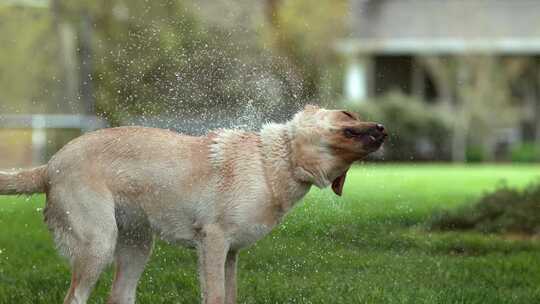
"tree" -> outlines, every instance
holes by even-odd
[[[342,37],[345,33],[345,19],[347,12],[347,1],[341,0],[328,0],[318,1],[315,5],[312,1],[304,0],[294,1],[266,0],[266,16],[269,27],[268,39],[277,54],[285,59],[284,64],[291,66],[297,79],[300,79],[301,85],[299,98],[306,100],[318,99],[323,94],[322,90],[326,88],[325,83],[328,77],[328,72],[337,67],[339,72],[339,66],[333,46],[336,39]],[[339,89],[339,85],[332,85],[334,92]],[[334,74],[330,77],[336,78]]]
[[[42,7],[12,6],[0,4],[0,18],[1,22],[0,33],[0,112],[25,112],[30,113],[53,112],[58,111],[53,107],[47,106],[55,101],[59,94],[59,76],[62,72],[52,62],[56,62],[57,44],[51,24],[51,19],[48,10]]]
[[[505,125],[515,123],[517,117],[512,109],[511,84],[512,75],[509,71],[509,63],[497,57],[489,55],[482,55],[471,54],[462,56],[444,57],[429,56],[421,59],[421,60],[432,76],[440,93],[440,98],[446,106],[453,114],[454,119],[452,135],[452,160],[458,162],[466,161],[466,153],[470,136],[469,128],[475,128],[475,134],[480,134],[475,140],[482,143],[481,146],[488,147],[487,152],[488,157],[493,157],[493,148],[489,141],[492,136],[492,130]]]
[[[254,105],[267,108],[270,112],[278,107],[282,95],[280,79],[270,72],[273,62],[267,51],[258,47],[257,41],[243,41],[233,30],[202,22],[190,2],[182,1],[150,2],[100,1],[96,2],[84,1],[74,3],[62,0],[59,5],[63,20],[75,25],[80,23],[83,16],[88,15],[93,22],[93,79],[95,83],[96,104],[98,111],[115,124],[125,121],[126,117],[168,115],[172,117],[191,115],[203,116],[213,112],[212,120],[233,120],[243,115],[250,115],[248,108]],[[219,111],[207,111],[211,108]]]

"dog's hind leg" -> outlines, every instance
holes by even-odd
[[[153,242],[153,236],[149,227],[140,228],[133,230],[127,230],[120,229],[116,247],[115,260],[116,267],[115,272],[115,277],[113,283],[112,290],[107,304],[135,304],[136,290],[137,284],[152,250]]]
[[[81,188],[66,187],[50,189],[48,194],[45,215],[47,223],[55,238],[56,244],[65,256],[70,260],[72,275],[70,288],[64,300],[64,304],[85,304],[102,271],[112,260],[116,243],[117,229],[114,213],[114,202],[111,195],[104,193],[98,193]]]

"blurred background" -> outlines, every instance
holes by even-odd
[[[540,1],[532,0],[158,0],[0,0],[0,168],[27,167],[45,163],[61,146],[82,133],[101,128],[128,125],[154,126],[197,135],[219,127],[238,127],[255,130],[268,121],[284,122],[307,103],[358,111],[364,119],[385,123],[391,138],[373,158],[349,170],[343,197],[337,198],[328,190],[313,190],[271,235],[241,253],[239,276],[240,303],[540,303],[540,163],[540,100]],[[0,196],[0,228],[0,254],[0,303],[60,303],[69,285],[69,269],[56,253],[42,218],[44,196],[28,197]],[[197,303],[199,299],[195,253],[158,242],[138,288],[138,303]],[[105,303],[112,275],[110,269],[98,286],[91,303]]]
[[[256,129],[265,121],[285,121],[306,102],[332,107],[345,107],[362,113],[365,118],[384,122],[392,133],[392,139],[377,158],[388,161],[519,162],[540,161],[540,3],[533,1],[419,1],[320,0],[315,4],[309,0],[219,1],[130,1],[0,0],[0,167],[23,167],[44,162],[65,143],[82,132],[104,127],[134,124],[169,128],[192,134],[201,134],[212,128],[235,126]]]

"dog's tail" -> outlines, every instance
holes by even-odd
[[[48,183],[47,172],[47,166],[43,165],[38,167],[11,172],[4,172],[0,171],[0,194],[26,194],[41,193],[45,192]]]

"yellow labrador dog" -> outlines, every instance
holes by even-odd
[[[71,286],[65,298],[65,304],[85,303],[102,270],[114,259],[116,267],[114,282],[108,303],[134,303],[137,283],[151,252],[154,235],[171,242],[183,244],[198,249],[200,279],[203,304],[233,304],[236,300],[236,267],[238,251],[265,236],[308,191],[312,185],[323,188],[331,185],[334,192],[341,195],[346,173],[353,162],[378,149],[387,135],[381,124],[363,122],[353,113],[308,106],[286,124],[268,124],[257,133],[234,130],[216,131],[202,137],[192,137],[161,129],[130,127],[106,129],[83,135],[66,145],[44,166],[12,173],[0,173],[0,194],[17,194],[46,193],[45,219],[61,252],[70,259],[72,271]]]

